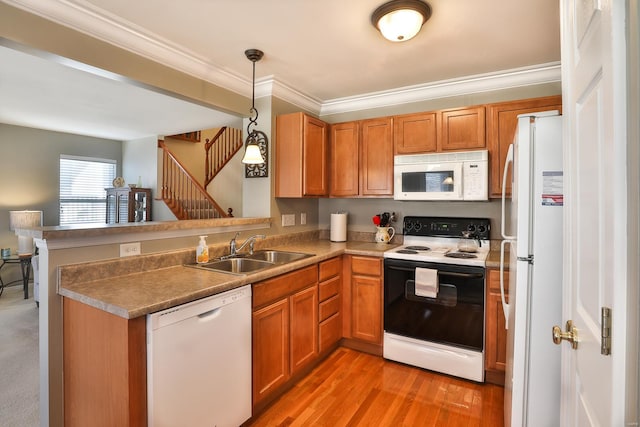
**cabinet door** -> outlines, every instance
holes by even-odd
[[[286,382],[290,376],[289,353],[289,299],[285,298],[261,309],[253,313],[253,340],[252,344],[253,350],[253,397],[254,405],[278,387]]]
[[[440,129],[439,150],[444,151],[481,149],[486,147],[485,138],[485,106],[477,106],[479,107],[444,110],[440,112]]]
[[[359,127],[358,122],[348,122],[334,125],[331,126],[331,190],[330,192],[331,196],[357,196],[359,193]]]
[[[513,142],[517,125],[517,116],[521,114],[552,110],[562,110],[561,95],[539,98],[492,104],[487,106],[487,133],[490,162],[490,184],[489,193],[490,197],[501,197],[504,165],[509,145]],[[507,178],[506,196],[511,196],[511,171]]]
[[[312,286],[295,294],[290,297],[290,325],[291,341],[290,345],[291,363],[291,373],[293,374],[314,360],[315,360],[318,354],[318,307],[317,286]]]
[[[436,112],[423,113],[397,116],[393,117],[394,125],[394,150],[395,154],[413,154],[435,152],[437,149]]]
[[[382,282],[380,277],[359,275],[353,275],[351,280],[352,290],[351,322],[352,328],[351,334],[353,338],[377,344],[382,344]]]
[[[304,115],[303,161],[303,196],[327,196],[328,194],[328,135],[328,125],[322,121],[306,115]]]
[[[382,118],[380,119],[365,120],[361,122],[360,163],[360,195],[365,196],[393,196],[393,137],[392,118]]]
[[[282,197],[299,198],[305,196],[326,196],[328,192],[328,143],[327,124],[322,121],[309,116],[301,112],[281,115],[276,117],[275,166],[275,197]]]
[[[489,270],[488,273],[485,321],[486,325],[485,346],[486,349],[485,368],[487,372],[486,381],[503,385],[504,383],[504,373],[506,369],[506,344],[507,334],[501,299],[499,277],[499,270]],[[505,284],[508,284],[508,272],[504,273]],[[508,292],[507,288],[504,292]]]

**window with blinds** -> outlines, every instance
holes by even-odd
[[[103,159],[60,155],[60,225],[65,225],[83,223],[105,223],[106,201],[106,193],[105,188],[113,186],[113,181],[116,175],[116,161],[108,159]]]

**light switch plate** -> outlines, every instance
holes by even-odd
[[[307,221],[307,216],[305,212],[302,212],[300,215],[300,225],[306,225]]]
[[[139,255],[141,254],[140,243],[141,242],[136,242],[132,243],[120,244],[120,257],[123,257]]]
[[[295,214],[283,214],[282,217],[282,225],[283,227],[288,226],[294,226],[295,224]]]

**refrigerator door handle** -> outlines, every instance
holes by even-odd
[[[514,156],[514,149],[513,144],[510,144],[506,157],[503,172],[502,186],[501,203],[501,234],[503,239],[512,240],[516,238],[515,236],[511,236],[506,234],[505,217],[506,195],[506,185],[509,166],[513,164]]]
[[[504,240],[501,242],[500,253],[500,286],[501,300],[505,322],[505,329],[508,329],[509,321],[509,304],[506,303],[505,293],[504,278],[504,258],[505,248],[504,250],[506,244],[512,242],[509,240]]]

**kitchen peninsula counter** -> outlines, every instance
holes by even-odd
[[[382,257],[385,251],[398,245],[356,241],[343,243],[336,243],[325,240],[298,241],[278,246],[261,247],[260,249],[273,249],[314,254],[314,256],[252,273],[241,275],[230,274],[186,266],[178,260],[184,259],[185,251],[154,254],[89,263],[61,266],[58,272],[59,294],[126,319],[134,318],[263,280],[276,276],[344,254]]]

